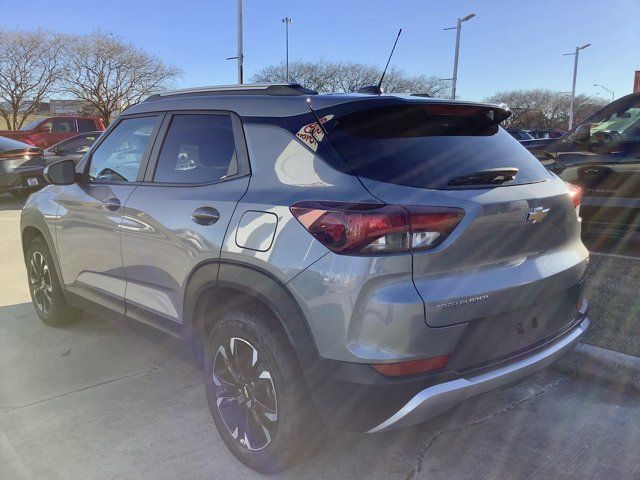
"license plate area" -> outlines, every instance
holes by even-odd
[[[40,183],[38,178],[36,177],[32,177],[27,179],[27,185],[31,187],[38,186],[39,184]]]
[[[468,326],[453,353],[447,367],[459,372],[473,370],[527,351],[561,331],[575,321],[578,316],[578,311],[568,292],[562,294],[539,299],[535,304],[472,321]]]

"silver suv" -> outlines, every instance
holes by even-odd
[[[208,402],[219,435],[238,459],[259,472],[279,472],[316,449],[326,426],[376,432],[417,424],[476,394],[507,384],[550,364],[576,343],[589,325],[582,289],[589,256],[580,239],[579,192],[548,171],[498,124],[510,114],[503,106],[401,95],[336,94],[320,95],[294,84],[196,89],[156,95],[124,112],[97,141],[79,165],[64,160],[48,166],[45,175],[50,185],[28,199],[21,218],[22,239],[33,303],[40,318],[49,325],[60,325],[80,317],[82,309],[148,324],[191,342],[197,363],[203,368]]]

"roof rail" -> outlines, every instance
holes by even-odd
[[[319,92],[304,87],[297,83],[283,83],[281,84],[241,84],[190,88],[163,92],[149,96],[144,100],[146,101],[185,96],[210,95],[280,95],[284,96],[289,95],[312,95]]]

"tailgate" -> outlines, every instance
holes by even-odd
[[[381,183],[363,179],[367,187],[378,197],[389,203],[443,205],[464,208],[467,215],[445,242],[435,249],[413,253],[413,273],[415,285],[425,304],[426,323],[433,327],[443,327],[510,313],[515,310],[545,302],[551,302],[560,316],[569,321],[569,313],[576,313],[576,302],[569,297],[569,290],[583,279],[589,254],[580,240],[580,228],[573,206],[566,193],[566,187],[560,179],[534,184],[479,190],[434,191]],[[544,221],[527,221],[527,213],[539,207],[548,212]],[[569,303],[572,311],[564,309]]]

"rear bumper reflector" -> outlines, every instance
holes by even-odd
[[[384,375],[394,377],[411,375],[421,373],[436,371],[445,368],[449,359],[449,354],[423,359],[398,363],[376,364],[371,365],[375,370]]]

